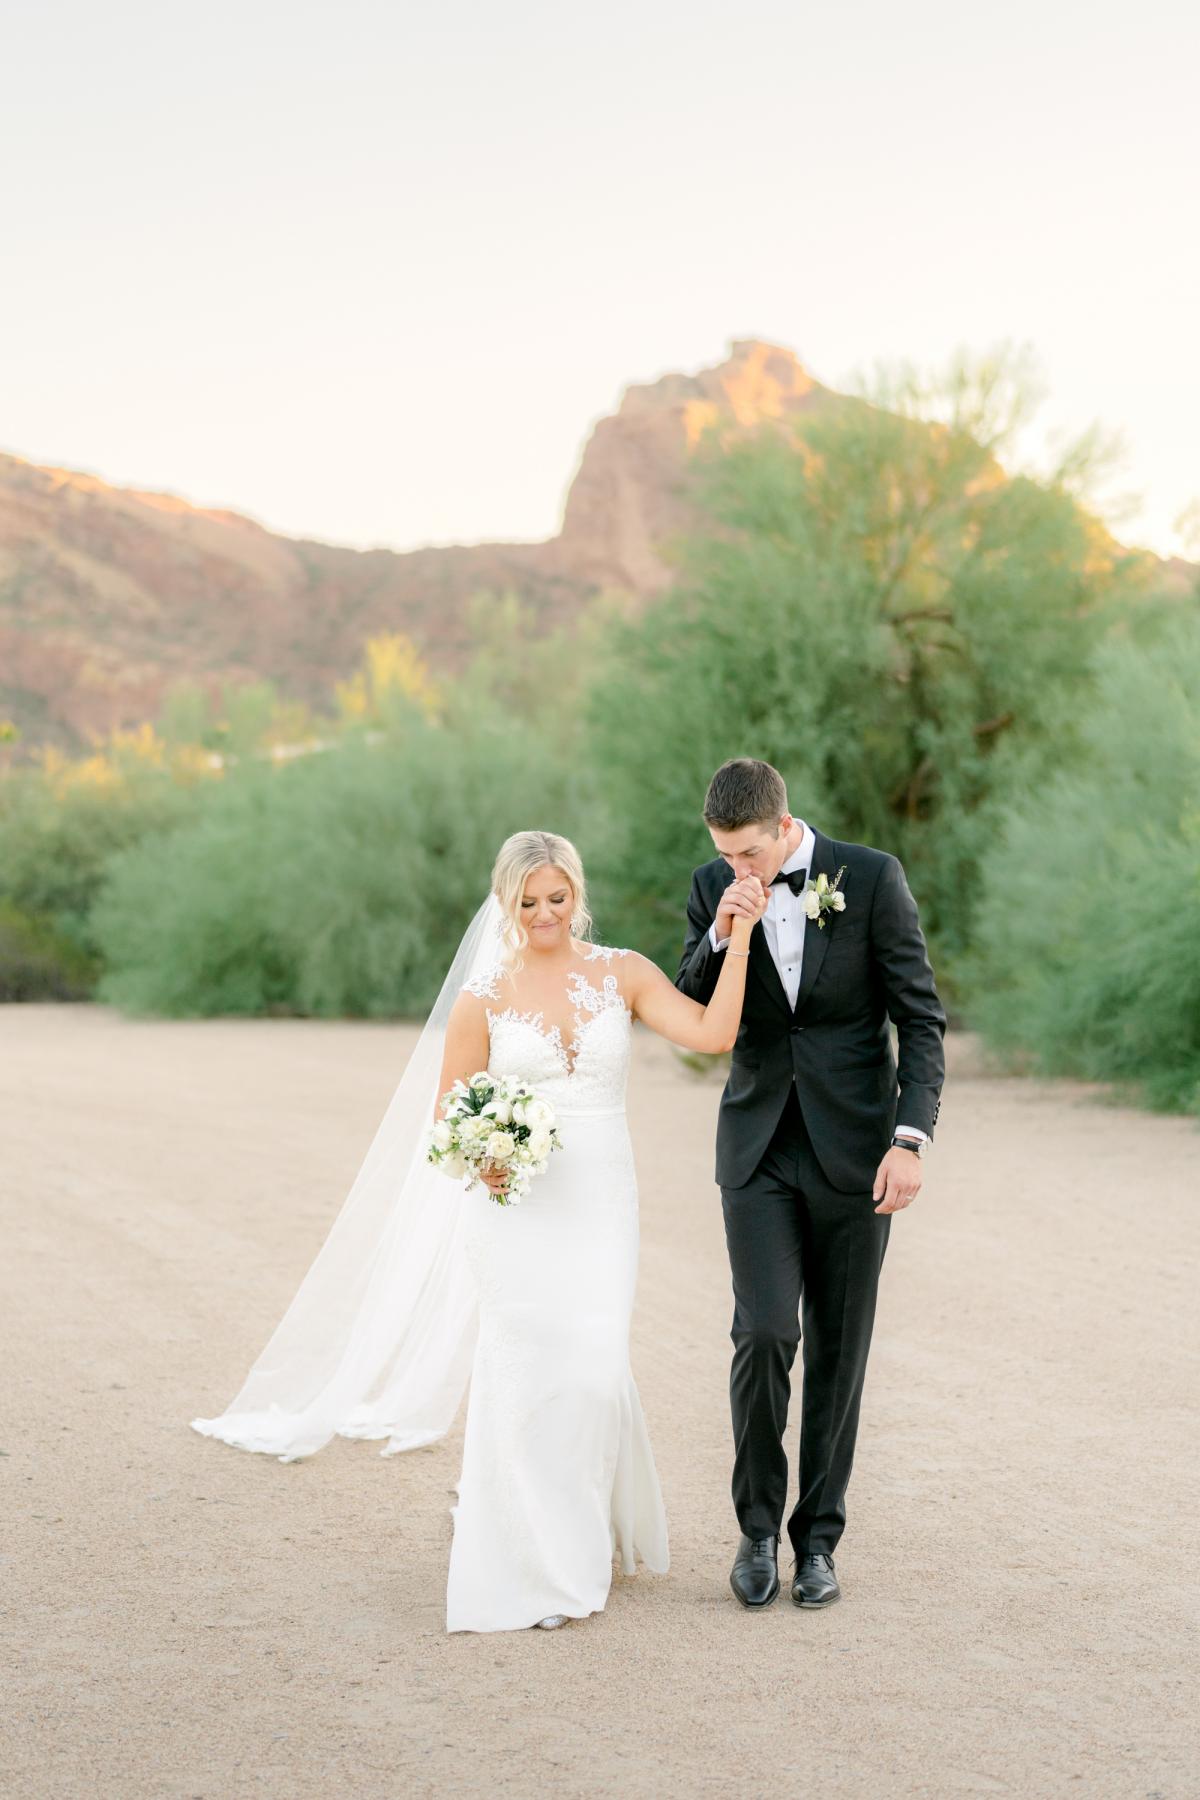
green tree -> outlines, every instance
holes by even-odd
[[[1030,403],[1020,358],[998,356],[971,369],[959,361],[938,388],[896,378],[876,399],[832,402],[784,430],[711,440],[698,464],[699,489],[714,527],[684,548],[678,588],[642,618],[616,626],[590,702],[589,759],[605,772],[610,817],[601,869],[603,893],[625,937],[670,966],[678,950],[680,907],[689,869],[709,851],[698,812],[708,776],[729,755],[761,755],[782,769],[795,808],[835,834],[891,849],[904,859],[943,959],[966,950],[979,860],[994,827],[993,804],[1017,775],[1065,754],[1091,648],[1149,581],[1149,558],[1122,550],[1075,496],[1089,457],[1076,447],[1049,478],[1006,477],[998,458],[1027,416]]]

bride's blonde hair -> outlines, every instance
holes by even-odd
[[[590,935],[592,920],[587,904],[586,881],[579,853],[569,840],[556,834],[542,831],[524,831],[513,834],[502,844],[493,868],[491,885],[504,917],[503,936],[514,970],[522,967],[522,953],[529,943],[528,935],[520,921],[520,910],[526,879],[541,867],[551,866],[562,871],[572,889],[574,902],[569,930],[573,937],[585,939]]]

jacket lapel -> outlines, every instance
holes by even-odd
[[[801,975],[795,1011],[796,1017],[803,1010],[820,975],[832,932],[836,929],[837,915],[829,915],[822,929],[811,919],[805,924]],[[838,868],[834,843],[814,828],[815,843],[810,872],[812,881],[823,872],[831,882]],[[844,888],[848,877],[848,871],[842,882]]]

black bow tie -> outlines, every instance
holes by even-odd
[[[772,880],[771,887],[780,883],[787,883],[794,895],[798,895],[802,892],[809,877],[809,869],[803,868],[786,873],[781,870]]]

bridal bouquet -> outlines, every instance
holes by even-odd
[[[485,1071],[474,1074],[468,1084],[458,1080],[445,1098],[445,1111],[434,1125],[426,1158],[451,1179],[477,1178],[483,1165],[491,1164],[506,1172],[506,1187],[492,1194],[498,1205],[518,1203],[528,1191],[533,1176],[545,1173],[551,1151],[562,1146],[552,1106],[527,1085],[495,1079]]]

